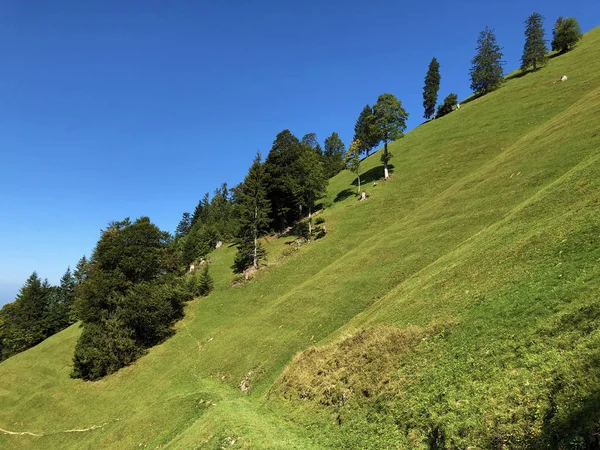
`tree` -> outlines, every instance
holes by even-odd
[[[403,137],[403,133],[406,128],[406,121],[408,118],[408,113],[403,109],[400,101],[392,94],[387,93],[379,96],[377,102],[373,108],[376,125],[378,129],[378,133],[384,143],[384,150],[381,159],[384,165],[384,178],[387,179],[389,175],[388,170],[388,164],[392,155],[388,152],[388,142],[399,139]]]
[[[246,177],[243,183],[237,190],[237,210],[239,215],[240,229],[238,240],[238,252],[236,268],[240,272],[247,269],[249,261],[254,268],[258,270],[259,260],[261,256],[258,239],[268,230],[269,224],[270,203],[267,197],[266,188],[266,177],[265,168],[261,161],[261,154],[257,153]]]
[[[344,144],[337,133],[333,131],[332,135],[325,139],[324,146],[323,160],[324,172],[325,177],[328,179],[340,172],[344,168],[345,150]]]
[[[188,212],[184,212],[180,221],[176,229],[176,237],[182,237],[186,235],[190,230],[192,225],[192,217],[190,213]]]
[[[298,217],[294,209],[295,201],[294,194],[297,190],[296,186],[298,179],[295,169],[296,162],[300,155],[302,147],[300,141],[287,129],[278,134],[268,155],[265,161],[265,171],[268,181],[266,186],[267,190],[267,196],[271,204],[272,210],[271,217],[273,221],[279,224],[279,228],[283,230],[288,222],[295,220]]]
[[[322,156],[322,149],[317,139],[317,137],[316,133],[309,133],[304,136],[303,137],[301,141],[302,143],[311,147],[317,155]]]
[[[54,288],[50,286],[47,280],[42,281],[34,271],[20,290],[14,302],[5,305],[0,311],[0,338],[2,350],[0,361],[36,345],[52,334],[50,329],[49,314]]]
[[[316,202],[325,192],[327,184],[327,180],[324,174],[323,165],[320,157],[310,147],[302,143],[299,156],[295,162],[293,172],[297,180],[294,193],[295,202],[299,209],[299,217],[303,218],[303,211],[307,209],[308,225],[308,232],[310,237],[312,230],[312,214],[314,211]]]
[[[209,263],[205,263],[199,277],[198,284],[198,290],[197,292],[199,296],[206,296],[212,291],[214,287],[214,283],[212,278],[209,273]]]
[[[453,111],[454,107],[458,104],[458,98],[456,94],[450,93],[444,100],[443,104],[439,105],[436,117],[438,118],[443,116]]]
[[[368,157],[371,150],[378,145],[381,139],[372,107],[367,104],[361,112],[356,122],[354,129],[355,132],[353,141],[359,141],[361,146],[361,152],[366,152],[366,156]]]
[[[535,11],[527,19],[525,23],[526,27],[525,32],[525,41],[522,58],[521,59],[521,70],[526,71],[531,65],[533,68],[533,72],[537,70],[538,66],[545,64],[547,59],[546,54],[548,51],[544,37],[545,33],[543,27],[543,16]]]
[[[564,53],[568,51],[576,45],[582,37],[580,26],[575,18],[567,18],[559,17],[555,23],[553,31],[553,39],[551,45],[553,51],[559,51],[560,53]]]
[[[477,41],[477,55],[471,60],[472,68],[470,69],[471,83],[471,88],[476,94],[483,95],[489,93],[498,87],[503,81],[503,65],[501,49],[497,44],[495,35],[493,31],[487,27],[481,32]]]
[[[170,263],[170,235],[152,224],[149,218],[143,217],[132,223],[128,218],[119,222],[113,222],[103,231],[86,268],[86,277],[77,288],[76,305],[78,317],[83,321],[83,331],[76,346],[72,376],[90,380],[96,379],[113,372],[130,363],[152,346],[160,342],[172,333],[171,325],[183,315],[183,299],[174,286],[174,269]]]
[[[361,187],[360,176],[360,164],[361,144],[358,140],[354,140],[351,144],[347,153],[346,160],[346,165],[349,170],[356,174],[357,178],[357,193],[360,194]]]
[[[423,90],[423,96],[424,118],[428,119],[435,114],[435,108],[437,101],[438,93],[440,85],[440,75],[439,71],[440,65],[435,57],[431,60],[425,79],[425,84]]]

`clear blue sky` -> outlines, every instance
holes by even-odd
[[[423,81],[429,60],[435,55],[441,63],[441,98],[454,91],[461,99],[469,95],[469,70],[479,32],[486,26],[493,28],[504,51],[507,72],[517,67],[522,50],[524,21],[533,10],[544,14],[547,34],[558,15],[577,17],[584,32],[599,24],[600,2],[547,0],[498,2],[494,7],[483,1],[256,1],[208,2],[204,1],[0,1],[0,304],[11,301],[32,270],[54,282],[85,253],[88,257],[107,222],[146,215],[162,228],[173,232],[183,212],[192,211],[201,196],[226,181],[231,186],[241,181],[258,149],[266,156],[277,133],[287,128],[299,137],[315,131],[321,141],[335,130],[348,145],[358,113],[385,91],[396,95],[410,114],[409,129],[421,123]]]

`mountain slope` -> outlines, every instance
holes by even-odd
[[[275,262],[246,285],[231,287],[234,248],[217,249],[211,269],[217,285],[210,297],[190,303],[175,336],[132,365],[96,383],[69,379],[71,358],[79,330],[76,325],[0,365],[0,429],[20,434],[0,434],[0,447],[76,448],[195,447],[304,448],[331,446],[415,447],[528,446],[558,443],[556,435],[580,415],[588,407],[598,395],[597,351],[599,234],[600,62],[600,29],[594,29],[573,52],[553,59],[542,71],[509,80],[500,90],[461,106],[461,110],[417,128],[392,145],[394,172],[390,181],[370,185],[382,172],[377,153],[363,162],[369,200],[359,203],[351,195],[353,176],[346,171],[331,180],[325,212],[328,235]],[[285,252],[285,237],[268,243],[272,256]],[[360,345],[365,345],[369,357],[357,366]],[[385,342],[402,342],[401,352],[388,351]],[[246,394],[238,388],[243,379],[250,388]],[[297,352],[318,344],[314,349],[300,354],[289,364]],[[346,394],[343,405],[330,400]],[[355,370],[354,376],[342,373],[344,368]],[[319,367],[338,367],[325,374]],[[372,361],[390,360],[382,367]],[[555,82],[566,73],[568,82]],[[310,399],[300,394],[312,389]]]

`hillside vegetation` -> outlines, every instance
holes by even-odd
[[[459,111],[422,125],[391,145],[393,172],[388,182],[378,181],[384,173],[377,153],[361,163],[361,178],[370,197],[356,202],[355,176],[346,170],[331,180],[321,214],[329,231],[325,237],[293,251],[284,238],[266,240],[271,263],[248,282],[232,287],[235,247],[224,247],[211,253],[215,289],[208,297],[190,302],[174,336],[129,366],[95,383],[71,379],[73,349],[81,330],[77,324],[0,364],[0,448],[9,448],[459,448],[599,448],[600,416],[600,160],[600,28],[595,28],[571,52],[552,59],[541,71],[510,78],[499,90],[462,105]],[[566,73],[568,82],[556,81]]]

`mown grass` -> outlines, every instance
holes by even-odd
[[[74,326],[0,365],[0,429],[46,434],[42,437],[0,435],[0,446],[14,448],[324,448],[407,448],[574,447],[593,435],[598,405],[598,273],[600,105],[600,29],[588,33],[576,50],[552,60],[544,70],[508,81],[500,90],[465,104],[460,110],[417,128],[392,145],[394,172],[389,182],[366,183],[367,201],[356,201],[353,175],[346,171],[331,180],[324,210],[328,236],[291,252],[285,238],[267,241],[271,264],[249,281],[232,288],[233,247],[215,250],[211,267],[216,289],[207,297],[190,303],[175,335],[129,367],[94,384],[68,378],[78,327]],[[348,392],[344,401],[320,401],[322,396],[301,396],[308,384],[318,393],[336,383],[328,392]],[[381,169],[377,153],[362,163],[364,172],[375,178]],[[103,425],[83,433],[61,431]],[[242,379],[251,387],[247,393],[238,389]],[[570,77],[567,83],[553,82],[565,73]]]

